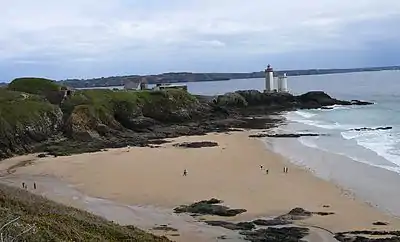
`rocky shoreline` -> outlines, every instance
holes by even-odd
[[[133,92],[105,90],[84,90],[73,93],[68,96],[61,95],[63,89],[28,93],[24,88],[21,93],[15,88],[11,90],[3,89],[0,94],[3,103],[0,109],[15,112],[1,118],[2,126],[0,132],[0,159],[33,152],[42,152],[48,155],[61,156],[79,153],[94,152],[109,148],[117,148],[129,146],[151,146],[153,141],[162,139],[182,136],[201,135],[212,132],[226,132],[242,129],[268,129],[280,124],[283,120],[278,117],[270,116],[283,111],[328,107],[334,105],[367,105],[372,103],[355,100],[349,101],[337,100],[320,91],[309,92],[299,96],[295,96],[288,93],[264,93],[254,90],[239,91],[214,97],[198,96],[193,96],[186,92],[178,90]],[[29,108],[33,104],[36,109]],[[25,116],[18,115],[21,111]]]

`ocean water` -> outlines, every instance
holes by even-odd
[[[376,104],[368,106],[335,106],[331,109],[309,110],[303,110],[285,113],[287,124],[276,128],[283,132],[310,132],[327,134],[327,136],[311,137],[302,137],[298,139],[266,139],[267,146],[286,157],[296,164],[311,170],[319,177],[331,181],[352,192],[358,197],[383,210],[395,215],[400,216],[400,164],[400,71],[384,71],[311,76],[289,77],[288,84],[290,91],[295,94],[299,94],[314,90],[321,90],[336,98],[347,100],[357,99],[371,101]],[[196,83],[189,83],[188,87],[190,91],[197,94],[210,95],[220,94],[241,89],[252,89],[263,90],[264,84],[264,79],[247,79],[216,82]],[[392,126],[391,130],[354,131],[355,128],[374,128]]]

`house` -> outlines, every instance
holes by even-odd
[[[124,89],[127,90],[143,90],[147,89],[147,79],[145,78],[143,78],[139,80],[138,79],[125,81],[124,85]]]

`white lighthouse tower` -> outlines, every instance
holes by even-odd
[[[273,67],[272,69],[270,65],[268,65],[266,70],[265,71],[265,92],[271,92],[275,90],[274,84],[274,80]]]
[[[278,80],[278,92],[288,92],[287,75],[288,74],[284,73],[283,76],[279,77]]]

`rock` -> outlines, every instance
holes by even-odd
[[[336,214],[333,212],[314,212],[312,213],[320,216],[326,216]]]
[[[369,128],[365,127],[361,128],[356,128],[351,130],[358,131],[368,131],[383,130],[390,130],[394,127],[387,126],[385,127]]]
[[[187,142],[175,144],[173,146],[177,147],[188,148],[197,148],[210,147],[214,147],[218,146],[218,143],[214,142],[206,141],[202,141],[200,142]]]
[[[248,137],[257,138],[265,137],[278,138],[293,138],[306,137],[310,137],[323,136],[324,134],[307,133],[301,134],[303,133],[287,134],[269,134],[261,133],[259,134],[251,135]]]
[[[217,105],[220,106],[241,107],[245,107],[248,106],[248,103],[244,97],[238,93],[226,93],[226,94],[218,96],[216,102]]]
[[[324,106],[343,105],[351,105],[351,102],[338,100],[332,98],[327,94],[321,91],[313,91],[309,92],[299,96],[298,98],[300,101],[302,107],[307,108],[319,108]]]
[[[44,158],[48,156],[45,154],[40,154],[36,156],[39,158]]]
[[[302,208],[294,208],[288,213],[284,215],[279,216],[275,219],[282,220],[302,220],[311,217],[313,213]]]
[[[271,219],[267,220],[263,219],[258,219],[253,221],[252,222],[252,223],[258,226],[272,226],[285,225],[290,224],[293,222],[288,220],[275,219]]]
[[[374,222],[373,225],[381,226],[385,226],[389,224],[390,223],[378,221],[376,222]]]
[[[221,205],[217,205],[217,200],[220,204],[222,201],[216,199],[212,199],[210,200],[206,200],[194,203],[190,205],[182,205],[174,209],[175,214],[176,213],[189,213],[197,215],[213,215],[231,217],[235,216],[242,213],[246,212],[248,210],[242,209],[230,209],[229,207]]]
[[[157,139],[153,140],[149,140],[147,143],[149,144],[158,145],[169,143],[170,143],[172,142],[167,140],[161,139]]]
[[[256,242],[281,242],[279,241],[286,242],[299,242],[303,238],[309,234],[309,228],[292,227],[288,227],[278,228],[271,227],[264,229],[260,229],[253,231],[243,231],[239,233],[245,236],[245,240]]]
[[[375,103],[363,101],[357,100],[351,100],[351,104],[354,105],[371,105]]]
[[[249,222],[243,222],[235,223],[224,221],[203,221],[207,224],[213,226],[217,226],[232,230],[251,230],[255,228],[255,226],[253,223]]]
[[[346,232],[336,233],[334,238],[341,242],[399,242],[400,240],[400,231],[349,231],[351,232]],[[373,236],[375,237],[371,237],[371,235]]]

